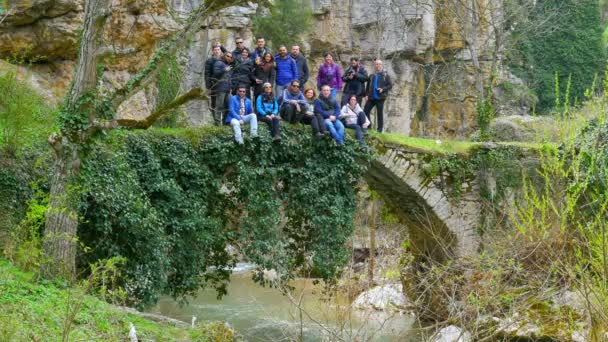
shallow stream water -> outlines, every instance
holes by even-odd
[[[194,315],[198,321],[226,321],[248,341],[297,341],[301,333],[304,341],[325,341],[329,340],[362,341],[413,341],[411,327],[414,319],[406,314],[363,311],[351,308],[347,300],[341,297],[324,300],[322,285],[315,285],[311,279],[298,279],[293,282],[293,301],[281,294],[279,290],[258,285],[252,281],[250,268],[254,265],[240,264],[232,275],[228,290],[228,295],[217,301],[215,290],[202,290],[197,297],[190,299],[187,305],[181,306],[169,297],[163,297],[156,306],[150,308],[146,311],[161,314],[190,323]],[[301,299],[302,315],[295,304]]]

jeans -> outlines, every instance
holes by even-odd
[[[257,119],[256,115],[252,113],[242,117],[242,121],[246,124],[250,124],[250,133],[252,137],[257,137]],[[229,124],[233,127],[235,141],[240,144],[244,143],[240,125],[240,121],[236,119],[232,119]]]
[[[283,91],[289,86],[289,84],[283,85],[276,84],[275,89],[275,95],[277,99],[277,100],[283,95]]]
[[[337,88],[331,88],[330,98],[336,99],[337,101]]]
[[[357,117],[357,123],[347,124],[344,126],[347,128],[355,130],[356,137],[359,142],[360,145],[365,145],[365,142],[363,136],[363,132],[364,132],[363,128],[362,128],[365,123],[366,119],[364,112],[360,112]]]
[[[271,135],[273,138],[279,136],[280,136],[280,122],[279,118],[275,115],[276,116],[272,119],[265,115],[265,116],[258,115],[256,120],[266,123],[269,127],[271,131]]]
[[[382,134],[383,130],[383,112],[385,99],[379,99],[375,100],[370,97],[366,103],[364,109],[364,111],[370,121],[371,121],[370,114],[373,107],[376,106],[377,118],[377,132]]]
[[[336,141],[339,145],[342,145],[344,141],[344,127],[343,123],[339,120],[336,119],[333,123],[330,119],[325,119],[324,121],[327,129],[329,130],[331,135]]]

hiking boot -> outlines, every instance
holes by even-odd
[[[323,138],[324,136],[325,135],[319,132],[315,134],[315,138],[319,140]]]
[[[273,142],[281,142],[282,139],[281,136],[277,135],[278,136],[274,136],[272,139]]]

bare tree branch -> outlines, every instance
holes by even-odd
[[[201,88],[194,88],[189,91],[175,98],[174,100],[152,112],[150,116],[143,120],[121,119],[116,120],[117,124],[124,127],[144,129],[148,128],[170,111],[194,99],[198,99],[202,97],[205,93]]]

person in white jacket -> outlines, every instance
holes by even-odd
[[[356,133],[356,136],[360,144],[364,147],[365,143],[363,135],[367,134],[367,128],[370,123],[365,114],[365,113],[358,103],[357,100],[357,96],[353,94],[348,98],[348,102],[342,108],[339,117],[339,119],[343,121],[346,128],[354,129]]]

